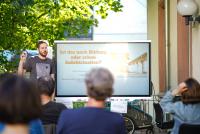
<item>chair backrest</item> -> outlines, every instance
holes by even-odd
[[[162,124],[163,122],[164,116],[163,111],[159,103],[153,103],[154,108],[155,112],[155,119],[156,123]]]
[[[46,134],[56,134],[56,124],[46,124],[48,125],[43,125],[45,133]]]
[[[193,125],[195,124],[182,124],[179,129],[179,134],[199,134],[200,132],[200,124],[196,125],[197,124]]]

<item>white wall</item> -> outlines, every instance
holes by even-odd
[[[159,73],[158,52],[158,1],[156,0],[148,0],[147,2],[148,8],[147,6],[148,13],[147,17],[148,22],[147,29],[148,29],[147,36],[150,41],[151,39],[151,75],[152,81],[154,85],[154,88],[156,91],[157,94],[159,91]]]
[[[198,80],[199,82],[200,80],[200,57],[199,59],[200,55],[200,24],[197,24],[193,26],[192,31],[192,76]],[[200,8],[200,0],[196,0],[196,1]],[[200,12],[199,13],[200,15]]]
[[[169,81],[170,85],[169,84],[170,88],[176,88],[178,83],[177,65],[177,35],[177,7],[176,9],[177,1],[175,0],[169,0],[170,11],[169,12],[169,42],[170,59],[169,60],[170,68],[169,72],[170,70],[169,76],[170,74],[170,83]]]
[[[96,40],[116,41],[131,40],[146,40],[147,38],[147,0],[120,0],[121,4],[123,5],[122,12],[118,12],[116,13],[112,11],[110,11],[108,17],[105,19],[101,19],[98,15],[97,17],[99,22],[98,27],[94,27],[93,32],[93,39]]]
[[[151,52],[152,56],[151,58],[152,76],[152,80],[157,94],[159,91],[159,71],[158,52],[159,54],[158,47],[158,0],[148,0],[148,39],[153,41],[152,42]],[[177,87],[177,11],[176,7],[177,3],[175,0],[168,0],[169,2],[169,13],[168,11],[169,19],[169,28],[168,26],[169,32],[169,56],[169,83],[170,88],[174,88]]]

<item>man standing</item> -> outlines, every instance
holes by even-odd
[[[37,49],[39,53],[39,55],[31,58],[27,59],[27,54],[28,53],[24,52],[20,55],[20,60],[18,68],[18,74],[22,76],[26,73],[24,72],[30,72],[30,78],[36,80],[41,77],[44,76],[52,76],[50,77],[54,78],[55,70],[53,63],[51,59],[47,58],[48,50],[48,42],[44,40],[39,40],[37,45]]]

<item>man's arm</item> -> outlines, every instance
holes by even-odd
[[[55,82],[55,63],[52,59],[51,62],[51,68],[50,75],[53,79]]]
[[[25,63],[20,61],[19,63],[18,70],[18,75],[23,76],[24,76],[24,75],[26,71],[27,70],[23,69],[23,64]]]
[[[24,68],[25,67],[23,67],[27,57],[27,53],[25,52],[23,52],[20,56],[20,61],[18,67],[18,75],[23,76],[24,76],[24,75],[26,71]]]
[[[160,104],[162,108],[165,112],[176,113],[174,112],[178,109],[181,109],[182,105],[183,106],[182,102],[178,102],[174,103],[173,100],[173,98],[177,95],[179,95],[183,92],[187,90],[188,90],[185,83],[183,82],[179,84],[178,88],[175,89],[171,91],[168,91],[162,99],[161,98]]]
[[[51,76],[55,82],[55,74],[51,74]]]

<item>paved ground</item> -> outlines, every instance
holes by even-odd
[[[168,134],[168,131],[166,130],[160,130],[159,128],[155,127],[154,130],[154,134]],[[135,134],[146,134],[146,129],[142,129],[144,130],[138,130],[133,133]]]
[[[134,134],[146,134],[146,131],[138,130],[139,131],[135,131]],[[154,131],[154,134],[168,134],[168,133],[164,131],[159,131],[161,132],[157,131]]]

